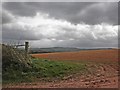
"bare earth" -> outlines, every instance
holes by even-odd
[[[113,61],[111,62],[118,61],[118,49],[111,49],[109,50],[89,50],[85,51],[73,52],[60,52],[52,53],[38,54],[32,54],[33,57],[44,58],[54,60],[77,60],[81,61],[82,60],[86,61],[101,62],[109,62]]]

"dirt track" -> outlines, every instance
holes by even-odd
[[[89,69],[90,73],[85,75],[78,75],[80,74],[71,75],[66,77],[65,76],[63,80],[59,81],[43,82],[26,83],[22,83],[17,85],[18,84],[14,85],[9,85],[3,87],[16,88],[118,88],[118,69],[110,66],[111,65],[107,65],[101,64],[98,68],[97,66],[96,72],[91,72],[91,67],[95,67],[96,66],[91,64],[89,67]]]
[[[5,86],[7,88],[118,88],[118,77],[112,77],[110,78],[103,79],[88,81],[83,80],[85,79],[81,80],[79,80],[73,79],[59,82],[55,82],[43,83],[39,83],[41,82],[37,83],[38,82],[33,83],[24,83],[17,85],[15,85],[11,86],[13,85]]]

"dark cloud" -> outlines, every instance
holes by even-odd
[[[120,25],[120,2],[118,2],[118,25]]]
[[[10,22],[14,21],[14,16],[13,16],[7,12],[6,11],[2,11],[2,24],[10,23]]]
[[[31,16],[35,15],[35,11],[36,12],[34,8],[31,6],[32,7],[27,6],[24,2],[5,2],[7,3],[3,3],[3,9],[5,9],[12,13],[12,14],[22,16]]]
[[[113,2],[96,3],[90,2],[25,2],[27,3],[19,2],[6,2],[8,3],[4,3],[3,6],[6,10],[8,10],[12,13],[16,15],[23,16],[34,16],[36,12],[40,12],[47,13],[52,17],[56,18],[57,19],[63,19],[71,22],[76,24],[77,23],[83,22],[89,24],[95,24],[104,23],[102,22],[113,24],[117,24],[118,22],[117,23],[118,18],[117,14],[118,10],[117,3]],[[84,14],[81,12],[84,11]]]
[[[81,20],[86,22],[90,24],[98,24],[102,22],[108,23],[111,24],[118,24],[118,3],[95,3],[97,4],[93,4],[87,7],[81,11],[78,15],[78,18],[79,16]]]

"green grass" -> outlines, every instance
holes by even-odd
[[[20,68],[16,65],[11,65],[11,67],[10,67],[5,70],[3,70],[3,84],[6,83],[14,83],[29,82],[40,81],[41,79],[47,81],[53,80],[54,79],[58,80],[62,79],[66,76],[77,73],[82,73],[86,71],[86,67],[84,63],[74,63],[67,61],[52,61],[44,59],[34,59],[36,58],[32,59],[32,67],[26,67]]]
[[[70,62],[55,61],[43,60],[35,59],[34,58],[33,63],[36,69],[37,67],[39,70],[40,75],[43,77],[52,77],[50,78],[55,77],[63,77],[64,75],[71,74],[76,72],[76,70],[80,70],[78,71],[82,70],[81,71],[85,69],[85,68],[84,64],[82,64],[78,63],[80,64],[75,63],[77,64]]]

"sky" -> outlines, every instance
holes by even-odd
[[[26,41],[30,41],[30,47],[34,48],[53,47],[75,47],[84,48],[105,47],[117,47],[118,45],[118,3],[116,2],[5,2],[3,3],[2,4],[2,38],[4,43],[18,43],[16,42],[22,43]]]

